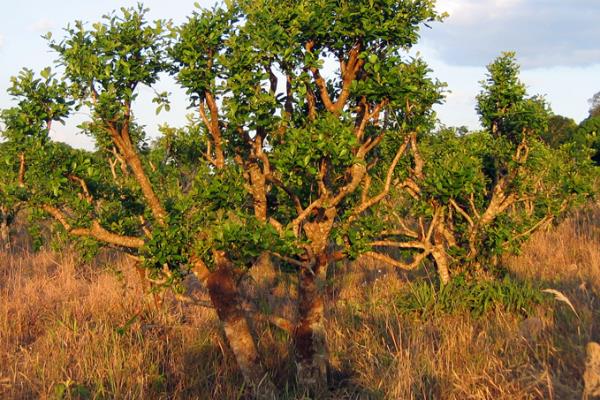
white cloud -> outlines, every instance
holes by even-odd
[[[55,23],[51,20],[47,18],[42,18],[32,23],[29,27],[29,29],[36,32],[45,33],[49,31],[55,27]]]
[[[0,48],[1,50],[4,46],[5,42],[4,35],[0,34]]]
[[[443,24],[435,25],[432,31],[427,30],[423,32],[424,42],[438,51],[443,59],[450,64],[478,66],[487,64],[503,50],[516,50],[523,67],[529,68],[559,66],[581,66],[600,63],[600,52],[595,41],[600,35],[600,24],[596,23],[600,15],[600,2],[595,0],[448,0],[440,3],[441,10],[449,12],[450,16]]]

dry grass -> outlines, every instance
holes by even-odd
[[[560,290],[572,300],[580,317],[576,317],[565,304],[555,303],[540,309],[537,317],[526,319],[500,311],[475,319],[469,315],[447,315],[424,320],[400,312],[395,306],[398,293],[406,287],[406,278],[392,271],[358,263],[338,272],[339,289],[333,292],[336,303],[329,316],[329,336],[332,367],[333,399],[580,399],[585,344],[591,339],[599,339],[600,249],[600,209],[581,211],[550,232],[535,235],[520,256],[507,258],[506,262],[518,278],[542,281],[543,286]],[[136,274],[124,260],[111,260],[103,265],[83,265],[72,256],[25,252],[17,254],[2,254],[0,269],[0,399],[55,399],[67,387],[65,398],[150,399],[243,399],[243,385],[221,336],[213,311],[200,307],[184,306],[168,299],[159,310],[148,295],[144,295]],[[290,399],[295,397],[289,387],[293,368],[285,359],[289,355],[288,338],[273,327],[256,326],[266,363]],[[286,300],[287,289],[270,290]],[[277,307],[278,301],[267,301],[262,308]]]
[[[68,256],[57,259],[51,254],[45,252],[34,255],[4,258],[0,275],[0,383],[0,397],[5,399],[56,398],[61,387],[70,386],[72,392],[91,392],[94,398],[142,399],[177,398],[193,398],[198,392],[201,398],[234,398],[237,390],[235,384],[239,379],[227,354],[222,352],[217,326],[212,311],[200,308],[191,310],[170,302],[159,312],[148,298],[144,299],[137,277],[130,267],[124,263],[117,265],[114,271],[105,270],[97,272],[90,267],[79,267],[73,258]]]

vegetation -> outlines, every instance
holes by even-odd
[[[6,233],[19,207],[26,206],[32,223],[53,224],[76,245],[89,250],[116,249],[130,258],[160,307],[161,290],[168,289],[186,305],[201,301],[186,285],[193,275],[209,296],[201,304],[214,308],[245,386],[259,399],[281,396],[254,326],[266,321],[273,326],[294,360],[297,391],[319,398],[328,391],[328,367],[334,363],[326,317],[335,308],[336,272],[346,261],[363,257],[409,272],[432,262],[438,274],[436,284],[415,286],[410,307],[423,314],[462,308],[480,316],[497,304],[518,313],[540,301],[534,288],[496,280],[501,255],[517,251],[528,237],[592,196],[596,174],[590,155],[590,132],[582,133],[586,140],[546,139],[551,113],[542,98],[527,95],[514,54],[507,52],[490,64],[477,101],[483,131],[466,133],[450,128],[437,129],[433,106],[443,101],[444,85],[433,78],[425,61],[408,55],[423,25],[443,20],[433,1],[296,1],[283,7],[276,0],[237,0],[212,9],[199,9],[180,26],[161,20],[148,22],[145,8],[121,9],[90,26],[76,21],[59,41],[47,36],[63,75],[59,77],[46,68],[37,76],[28,69],[13,79],[10,91],[17,105],[2,112],[2,158],[7,167],[0,175],[0,221]],[[153,88],[162,73],[170,73],[187,93],[193,113],[184,127],[162,126],[162,136],[151,142],[135,118],[134,102],[143,86]],[[278,279],[295,282],[297,293],[285,295],[293,304],[293,315],[278,315],[267,307],[268,297],[246,278],[262,264]],[[96,151],[75,150],[48,137],[52,122],[60,122],[82,106],[90,110],[90,119],[79,128],[95,139]],[[57,385],[58,396],[83,396],[87,387],[68,384]],[[156,93],[157,111],[170,108],[167,93]],[[117,331],[125,334],[139,313]],[[324,65],[338,63],[335,70]]]
[[[491,399],[572,399],[581,398],[585,344],[597,335],[600,316],[597,305],[600,293],[600,239],[597,228],[600,216],[598,207],[572,215],[552,231],[535,233],[520,255],[505,259],[515,287],[530,279],[539,288],[557,288],[573,302],[579,318],[564,304],[545,298],[543,305],[534,306],[529,317],[519,316],[496,307],[476,318],[462,309],[442,310],[418,319],[400,300],[411,293],[410,281],[393,270],[366,258],[338,270],[334,292],[337,300],[328,313],[327,333],[330,356],[330,399]],[[182,304],[170,294],[158,310],[145,291],[130,260],[110,258],[92,265],[83,264],[71,253],[42,252],[5,254],[0,269],[0,396],[5,399],[59,398],[59,392],[72,394],[90,391],[89,398],[244,399],[244,383],[223,335],[214,310],[188,303]],[[282,399],[302,399],[288,376],[295,369],[286,356],[290,350],[285,336],[275,327],[258,320],[255,326],[264,363],[279,384]],[[282,280],[273,291],[268,274],[258,270],[251,273],[260,286],[260,297],[276,301],[287,285]],[[209,301],[208,295],[203,293],[200,299]]]

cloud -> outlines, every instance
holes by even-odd
[[[595,42],[600,35],[600,25],[597,21],[600,16],[600,0],[448,0],[440,3],[441,10],[449,12],[450,16],[445,22],[423,32],[423,42],[436,50],[444,61],[452,65],[477,66],[486,65],[502,51],[514,50],[524,68],[538,68],[558,66],[584,66],[600,63],[600,49]]]
[[[51,30],[55,27],[55,23],[51,20],[47,18],[42,18],[32,23],[29,27],[29,29],[36,32],[45,33]]]
[[[1,50],[4,46],[5,42],[4,35],[0,34],[0,48]]]

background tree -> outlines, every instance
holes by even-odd
[[[29,173],[27,155],[30,150],[40,149],[49,139],[49,135],[52,123],[56,121],[61,122],[67,117],[73,103],[68,100],[65,84],[56,79],[49,67],[41,71],[40,77],[36,78],[32,70],[23,69],[17,77],[13,77],[8,92],[17,102],[17,106],[1,111],[0,118],[4,127],[1,133],[6,142],[2,144],[2,161],[4,165],[0,174],[1,183],[0,192],[0,220],[2,236],[7,247],[10,243],[10,226],[14,220],[20,208],[24,206],[26,177]]]
[[[549,112],[541,98],[528,97],[518,77],[519,68],[512,53],[506,53],[488,66],[488,78],[482,82],[484,88],[478,98],[478,110],[486,130],[467,134],[453,129],[444,129],[437,133],[423,135],[418,146],[413,145],[413,167],[406,178],[398,181],[390,201],[385,203],[370,222],[375,240],[369,245],[387,248],[401,249],[409,264],[396,263],[383,257],[378,258],[393,265],[415,269],[427,258],[431,258],[437,267],[441,283],[446,285],[450,278],[450,270],[475,275],[494,265],[502,252],[515,249],[535,230],[546,225],[569,207],[585,199],[592,191],[593,170],[586,158],[577,156],[577,145],[566,145],[558,149],[551,149],[538,140],[546,131]]]
[[[2,155],[0,174],[0,249],[9,250],[11,246],[11,234],[12,226],[15,220],[21,205],[18,193],[19,189],[18,180],[18,164],[15,165],[13,157],[14,152],[10,148],[10,144],[4,143],[0,143],[0,155]]]
[[[591,118],[600,116],[600,92],[594,94],[592,98],[588,100],[589,104],[590,104],[589,115]]]
[[[570,142],[575,140],[575,133],[578,127],[577,123],[573,119],[559,115],[552,115],[548,121],[548,130],[540,133],[540,137],[549,147],[556,148],[565,143]]]

